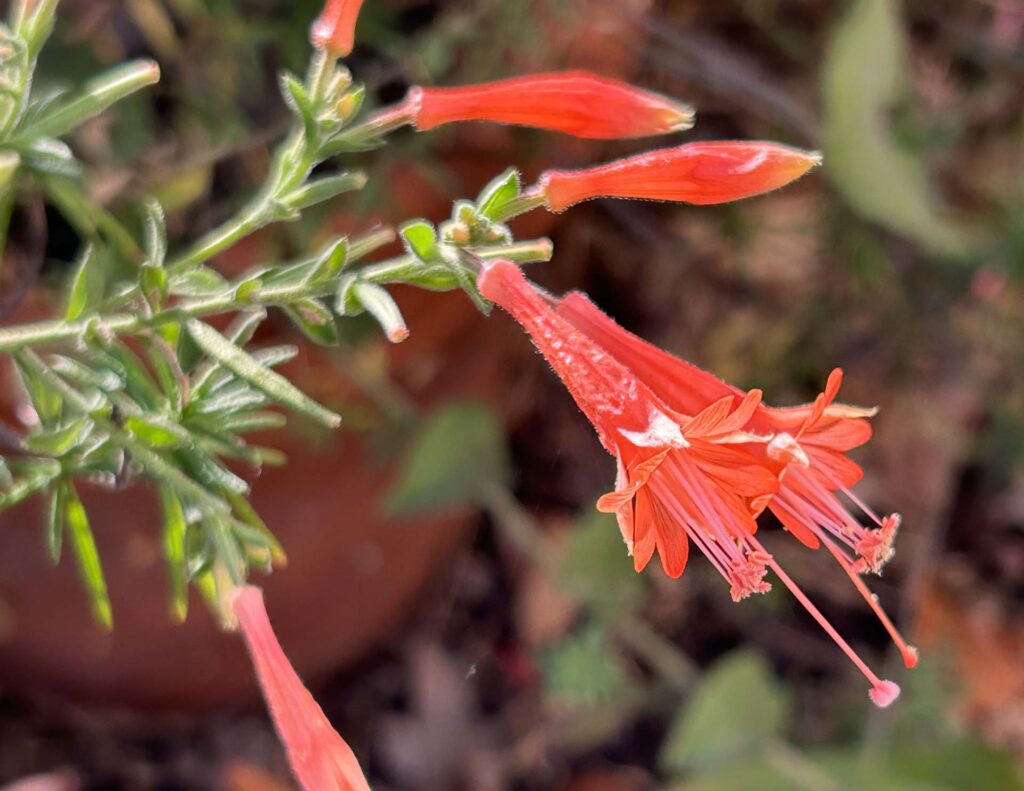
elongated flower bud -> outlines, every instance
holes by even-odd
[[[548,209],[559,212],[579,202],[599,197],[654,200],[702,204],[726,203],[777,189],[799,178],[822,161],[819,154],[769,142],[714,141],[689,143],[678,147],[652,151],[592,168],[572,171],[552,170],[543,174],[539,182],[539,191]]]
[[[311,39],[314,46],[325,50],[334,56],[343,57],[351,53],[354,46],[354,36],[357,19],[364,0],[327,0],[323,10],[311,29]]]
[[[412,88],[408,100],[414,109],[414,123],[421,132],[456,121],[490,121],[562,132],[582,138],[609,139],[644,137],[688,129],[693,125],[694,113],[690,106],[620,81],[581,71],[536,74],[463,87]]]
[[[275,726],[284,745],[290,765],[301,787],[306,791],[371,791],[353,752],[332,726],[287,659],[272,629],[265,607],[262,592],[254,586],[244,586],[234,593],[231,604],[238,621]]]

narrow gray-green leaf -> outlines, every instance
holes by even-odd
[[[180,448],[192,444],[192,439],[187,431],[179,424],[162,415],[154,413],[127,417],[124,422],[125,429],[138,439],[146,443],[149,447],[159,450]]]
[[[73,275],[65,317],[68,322],[73,321],[90,312],[96,307],[100,296],[97,287],[98,277],[94,249],[91,245],[87,245],[82,252]]]
[[[78,97],[49,111],[31,125],[25,133],[35,137],[61,137],[91,118],[98,115],[122,99],[141,89],[157,83],[160,78],[160,67],[152,60],[137,60],[119,66],[88,81]]]
[[[293,302],[283,308],[284,311],[305,336],[319,345],[329,346],[338,345],[339,337],[334,315],[316,299],[308,298]]]
[[[65,521],[64,517],[63,490],[64,486],[62,481],[49,492],[47,501],[46,524],[46,539],[47,549],[52,562],[56,565],[60,561]]]
[[[55,457],[64,456],[81,445],[93,429],[93,421],[86,417],[82,417],[54,428],[29,434],[24,437],[23,442],[26,448],[33,453]]]
[[[160,203],[155,199],[146,200],[145,235],[145,250],[148,263],[155,267],[162,268],[165,262],[167,251],[167,242],[165,213]]]
[[[69,539],[77,560],[80,573],[89,596],[94,617],[107,631],[113,628],[112,609],[99,555],[94,538],[84,506],[73,487],[69,484],[64,488],[63,499],[64,517],[66,522]]]
[[[185,543],[187,531],[187,523],[182,503],[172,488],[161,484],[159,491],[163,520],[163,533],[162,538],[163,550],[168,572],[171,602],[170,603],[171,618],[180,623],[186,620],[188,608],[188,578],[185,551]]]
[[[340,416],[312,400],[281,375],[263,366],[249,354],[229,341],[212,327],[193,318],[187,325],[190,335],[200,348],[238,376],[247,381],[274,400],[331,428],[337,428],[341,422]]]

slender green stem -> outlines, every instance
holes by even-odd
[[[322,160],[320,153],[322,141],[310,138],[303,124],[296,123],[292,131],[276,151],[267,181],[256,196],[237,213],[222,224],[203,236],[184,252],[167,263],[170,271],[179,271],[201,265],[261,228],[276,221],[292,218],[282,206],[282,200],[304,183],[318,162]],[[321,104],[336,64],[334,59],[318,50],[311,65],[307,83],[314,104]]]
[[[262,287],[248,302],[238,300],[235,289],[228,289],[214,296],[187,300],[149,317],[136,313],[124,313],[90,317],[75,321],[53,320],[21,325],[0,330],[0,352],[11,352],[35,346],[47,346],[78,340],[90,336],[109,337],[137,334],[147,329],[177,322],[185,319],[238,311],[257,305],[272,306],[289,304],[304,298],[332,296],[348,273],[344,271],[336,276],[322,281]],[[360,269],[360,277],[365,281],[381,285],[411,280],[423,271],[423,265],[410,256],[404,255]],[[350,252],[353,259],[391,240],[394,234],[388,229],[379,229],[353,240]],[[487,257],[506,257],[519,253],[520,244],[486,249]]]

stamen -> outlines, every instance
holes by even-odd
[[[734,562],[729,570],[728,578],[731,584],[730,592],[734,602],[738,602],[753,594],[766,593],[771,590],[771,585],[763,580],[767,572],[767,565],[771,562],[772,556],[762,550],[747,551],[743,561]]]
[[[827,539],[822,539],[826,546],[839,563],[858,591],[869,605],[892,639],[901,654],[904,663],[907,668],[913,668],[917,665],[919,656],[917,648],[908,644],[904,638],[881,607],[878,596],[870,591],[857,572],[855,566]]]
[[[796,584],[772,557],[767,564],[801,604],[871,683],[872,687],[869,693],[871,699],[878,707],[887,707],[899,696],[900,688],[893,682],[879,678],[861,658]],[[756,545],[757,541],[751,538],[751,543]]]

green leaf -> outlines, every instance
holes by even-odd
[[[39,419],[41,425],[48,428],[54,426],[61,416],[63,402],[59,394],[54,391],[34,370],[15,357],[15,365],[18,376],[28,398]]]
[[[61,137],[126,97],[139,90],[157,83],[160,78],[160,67],[152,60],[137,60],[118,66],[88,81],[79,96],[68,102],[61,102],[36,119],[21,135],[27,137]]]
[[[171,275],[168,285],[168,290],[172,295],[192,298],[207,297],[222,294],[233,289],[230,283],[211,269],[204,267],[184,271]]]
[[[287,557],[283,548],[275,536],[256,511],[248,500],[241,496],[233,495],[229,497],[236,514],[243,522],[254,530],[256,535],[270,551],[274,565],[283,566],[287,564]]]
[[[74,488],[70,483],[64,483],[62,496],[64,516],[71,545],[78,563],[79,571],[89,595],[94,618],[108,631],[113,628],[112,610],[99,556],[95,541],[85,509]]]
[[[352,297],[380,324],[390,342],[397,343],[404,341],[409,335],[407,324],[396,302],[384,288],[375,284],[363,281],[357,279],[352,285]]]
[[[188,606],[188,575],[185,551],[186,546],[187,522],[182,504],[174,490],[162,484],[158,488],[163,518],[162,545],[168,572],[171,602],[170,609],[172,619],[179,623],[184,622],[187,616]]]
[[[249,487],[247,482],[227,469],[209,454],[197,447],[178,449],[174,455],[183,469],[189,473],[191,477],[200,482],[207,490],[217,494],[229,494],[244,495],[249,493]]]
[[[477,210],[480,214],[493,221],[500,218],[502,210],[508,202],[519,196],[521,189],[520,175],[517,169],[510,168],[491,181],[480,194],[476,202]]]
[[[236,538],[226,520],[214,517],[206,521],[210,538],[215,548],[218,559],[223,563],[234,585],[241,585],[245,582],[247,571],[246,563]]]
[[[322,282],[331,279],[339,274],[349,261],[349,242],[347,237],[342,237],[329,244],[317,257],[309,279],[313,282]]]
[[[315,115],[316,109],[313,101],[301,80],[289,72],[283,72],[279,78],[282,95],[286,104],[298,117],[306,129],[308,136],[313,136],[315,129]]]
[[[175,349],[167,344],[161,337],[143,338],[141,342],[147,351],[150,365],[154,372],[163,398],[169,403],[172,410],[176,413],[180,412],[184,405],[187,382]]]
[[[669,786],[665,791],[752,791],[812,791],[824,791],[830,788],[836,791],[853,791],[853,787],[836,784],[829,786],[808,785],[783,772],[767,759],[762,757],[746,758],[741,756],[735,763],[703,772],[676,785]],[[871,791],[880,791],[875,787],[870,785]]]
[[[224,416],[219,422],[224,430],[240,434],[254,432],[280,429],[287,425],[287,418],[278,412],[258,411],[256,412],[245,412]]]
[[[52,369],[73,385],[79,388],[95,388],[107,393],[112,393],[124,388],[125,382],[117,373],[109,368],[84,365],[76,360],[62,355],[52,355],[48,360]]]
[[[48,496],[46,518],[46,543],[48,552],[54,565],[59,563],[63,544],[64,522],[63,484],[59,484],[51,490]]]
[[[82,417],[50,429],[27,434],[23,440],[25,447],[32,453],[54,457],[62,457],[81,446],[89,436],[94,426],[93,421],[86,417]]]
[[[347,192],[361,190],[367,185],[367,176],[361,172],[354,172],[335,175],[312,180],[283,198],[283,203],[291,210],[300,211],[329,201]]]
[[[70,148],[62,141],[50,138],[39,138],[31,141],[21,152],[24,163],[26,167],[42,176],[52,176],[70,178],[78,177],[81,172],[81,167]]]
[[[124,421],[124,427],[132,435],[150,447],[158,450],[179,448],[191,445],[192,439],[188,432],[179,424],[165,416],[155,413],[150,413],[143,415],[135,415],[127,417]]]
[[[966,254],[975,244],[967,230],[951,219],[935,198],[938,193],[930,178],[922,157],[900,146],[888,118],[894,105],[906,95],[909,70],[899,3],[892,0],[855,0],[834,30],[824,68],[823,81],[825,104],[825,169],[845,198],[860,215],[913,239],[935,253],[957,256]]]
[[[262,365],[249,354],[231,342],[210,326],[193,318],[187,323],[188,332],[200,348],[227,368],[272,399],[330,428],[337,428],[341,422],[340,416],[313,401],[282,376]]]
[[[69,292],[70,296],[65,314],[65,320],[72,321],[95,311],[101,301],[103,288],[102,273],[96,264],[94,249],[91,245],[87,245],[83,250],[73,276]]]
[[[147,261],[152,267],[162,269],[166,260],[167,250],[166,217],[163,208],[157,199],[150,199],[145,202],[145,243],[144,247]]]
[[[260,325],[267,317],[267,311],[261,307],[256,309],[239,313],[229,326],[225,332],[225,337],[232,343],[242,347],[251,341]],[[209,392],[213,385],[224,372],[223,366],[213,360],[207,360],[196,368],[192,376],[192,385],[191,390],[194,398],[198,398]]]
[[[407,251],[424,263],[432,263],[437,261],[440,256],[437,244],[437,234],[433,225],[424,220],[415,220],[407,223],[400,227],[399,232]]]
[[[103,349],[92,353],[92,359],[97,365],[110,370],[124,382],[126,391],[136,403],[146,411],[155,411],[163,405],[164,397],[154,382],[147,368],[129,348],[122,343],[116,342]]]
[[[781,736],[789,715],[790,703],[784,690],[775,681],[765,660],[757,654],[747,651],[738,651],[717,662],[703,677],[699,686],[674,723],[660,753],[659,762],[667,771],[700,770],[725,766],[740,759],[749,760],[762,752]]]
[[[339,337],[334,315],[322,304],[317,299],[309,298],[296,301],[282,308],[285,313],[306,337],[318,344],[326,346],[338,345]]]
[[[216,415],[220,418],[236,413],[266,406],[268,402],[267,396],[251,387],[247,383],[235,381],[233,384],[213,389],[201,399],[193,400],[188,409],[188,417]]]
[[[621,697],[628,691],[627,678],[620,661],[602,629],[593,624],[587,626],[577,634],[568,638],[545,655],[541,663],[544,673],[544,681],[547,694],[561,702],[586,709],[612,702]]]
[[[572,533],[569,545],[563,557],[560,579],[567,590],[594,608],[596,613],[610,617],[630,610],[640,599],[644,590],[644,578],[635,572],[614,516],[593,511],[578,521]]]
[[[452,403],[431,416],[414,439],[402,466],[396,483],[388,498],[387,509],[392,515],[404,515],[441,510],[481,502],[493,485],[507,485],[510,478],[510,463],[503,426],[490,407],[481,403]]]

